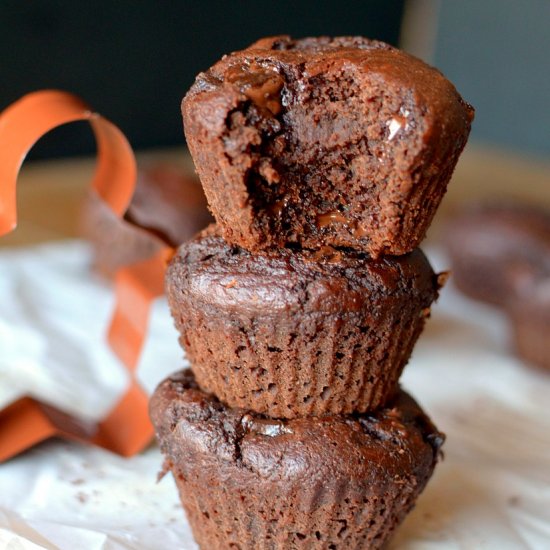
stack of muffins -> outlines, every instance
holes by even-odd
[[[227,56],[198,78],[182,103],[186,137],[216,223],[180,248],[167,271],[166,287],[171,310],[192,368],[164,380],[151,399],[151,415],[165,459],[165,471],[172,470],[197,543],[204,549],[272,549],[295,548],[352,549],[381,547],[411,508],[433,472],[443,438],[413,399],[398,387],[398,380],[442,284],[418,246],[435,212],[469,132],[473,111],[438,71],[386,44],[357,37],[301,39],[275,36]]]

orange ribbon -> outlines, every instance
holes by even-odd
[[[164,273],[166,264],[174,250],[163,244],[153,257],[122,269],[116,275],[115,284],[116,306],[109,330],[109,343],[130,372],[130,384],[125,394],[106,418],[95,424],[85,423],[30,397],[23,397],[0,411],[0,463],[34,445],[51,437],[60,437],[93,444],[125,456],[130,456],[142,450],[151,440],[154,433],[148,417],[148,397],[135,378],[137,364],[146,335],[150,310],[153,300],[164,293]],[[122,218],[129,204],[134,191],[137,172],[135,158],[131,147],[122,132],[110,122],[93,111],[77,97],[61,91],[48,90],[29,94],[13,104],[0,114],[0,237],[16,228],[17,223],[16,184],[20,168],[29,150],[47,132],[66,123],[87,120],[92,127],[97,143],[97,166],[91,186],[117,216]]]

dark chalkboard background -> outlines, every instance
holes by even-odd
[[[87,2],[63,0],[0,0],[0,110],[27,92],[43,88],[56,88],[70,91],[82,97],[96,110],[120,126],[135,148],[183,144],[183,137],[180,110],[180,100],[198,72],[207,68],[226,52],[242,48],[262,36],[284,33],[299,36],[330,34],[360,34],[397,44],[404,0],[304,1],[289,0],[245,2],[215,1],[158,1],[119,0]],[[33,158],[88,153],[94,149],[91,133],[83,123],[68,126],[43,139],[32,151]]]
[[[507,149],[514,149],[536,154],[550,161],[550,0],[462,0],[458,2],[441,2],[439,14],[439,25],[433,62],[454,82],[459,90],[476,108],[476,117],[472,134],[473,140],[497,144]]]

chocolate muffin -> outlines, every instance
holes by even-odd
[[[509,303],[507,308],[512,324],[512,332],[514,340],[514,348],[518,356],[528,363],[546,370],[550,371],[550,274],[545,277],[524,280],[519,291]]]
[[[212,218],[207,209],[206,200],[198,178],[175,167],[167,165],[157,165],[139,172],[135,192],[124,220],[120,220],[93,192],[89,194],[83,208],[82,219],[84,236],[90,240],[93,246],[94,258],[94,268],[107,277],[111,277],[120,267],[134,263],[152,256],[165,242],[175,246],[179,245],[211,222]]]
[[[319,251],[281,249],[254,254],[225,242],[213,225],[180,247],[167,269],[166,294],[184,348],[200,386],[230,406],[241,407],[280,418],[367,411],[383,405],[393,390],[429,314],[431,303],[436,299],[441,282],[420,249],[404,256],[373,260],[363,253],[325,248]]]
[[[518,291],[518,285],[522,285],[527,277],[532,280],[550,275],[550,213],[537,207],[512,203],[479,203],[465,206],[446,227],[445,240],[452,264],[453,281],[461,292],[474,299],[504,307],[514,299]]]
[[[373,257],[404,254],[413,250],[424,237],[469,134],[473,110],[440,72],[415,58],[384,43],[357,37],[291,39],[288,35],[260,40],[246,49],[226,56],[198,78],[184,99],[182,107],[186,137],[211,208],[226,240],[252,251],[296,243],[306,248],[325,246],[350,247],[367,252]]]
[[[242,550],[293,549],[380,549],[414,505],[432,473],[444,438],[435,428],[413,399],[400,390],[387,408],[365,415],[302,418],[288,421],[273,420],[238,409],[229,408],[199,389],[188,370],[171,376],[159,386],[151,399],[150,413],[165,460],[164,471],[172,472],[196,540],[201,548],[211,550],[237,548]]]

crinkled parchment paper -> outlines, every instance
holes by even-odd
[[[390,546],[391,550],[520,549],[550,549],[550,375],[527,367],[507,351],[506,322],[497,312],[460,297],[448,284],[401,380],[449,438],[444,446],[445,460],[439,465],[431,482]],[[170,475],[156,483],[162,459],[156,445],[132,459],[124,459],[100,449],[52,440],[0,466],[0,548],[12,550],[42,549],[97,550],[195,548]],[[0,408],[25,392],[87,418],[101,418],[123,390],[127,376],[103,340],[113,298],[109,285],[89,272],[89,248],[75,241],[0,252]],[[139,369],[140,378],[149,391],[170,372],[185,366],[164,300],[159,300],[154,309],[151,331]],[[437,254],[431,255],[436,268],[447,267]]]

